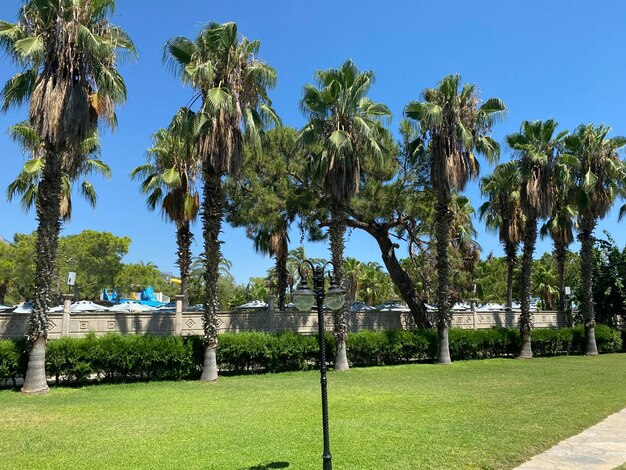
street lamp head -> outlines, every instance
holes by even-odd
[[[345,297],[346,291],[335,283],[335,280],[331,278],[331,285],[326,293],[325,302],[328,308],[332,310],[339,310],[345,303]]]
[[[309,288],[306,279],[303,277],[298,287],[293,294],[293,301],[295,306],[297,310],[302,311],[308,311],[314,306],[316,298],[315,292]]]

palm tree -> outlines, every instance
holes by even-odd
[[[154,211],[159,205],[165,218],[175,223],[176,227],[177,252],[181,281],[181,294],[183,298],[183,310],[187,308],[189,279],[191,263],[191,245],[193,237],[190,227],[191,222],[195,220],[199,209],[199,195],[196,189],[196,181],[199,170],[197,148],[193,143],[189,129],[193,128],[194,113],[186,108],[181,108],[173,119],[169,129],[160,129],[152,136],[153,146],[147,150],[148,163],[131,170],[132,179],[142,178],[141,192],[146,195],[148,208]]]
[[[530,308],[532,264],[537,235],[537,220],[548,217],[551,213],[555,191],[554,176],[554,165],[562,146],[562,142],[567,130],[555,135],[555,131],[558,124],[554,119],[546,121],[524,121],[519,132],[506,136],[507,143],[514,152],[516,157],[521,180],[520,197],[521,209],[525,219],[525,223],[523,235],[523,249],[521,271],[521,299],[520,331],[522,339],[522,343],[519,358],[532,358],[531,335],[532,322]]]
[[[572,199],[578,213],[578,239],[581,244],[582,293],[581,310],[584,319],[586,340],[586,355],[598,355],[595,337],[595,322],[593,306],[593,233],[598,221],[609,212],[624,183],[624,164],[619,160],[618,151],[626,145],[626,137],[607,138],[610,127],[602,125],[596,126],[590,124],[579,126],[576,131],[565,139],[565,147],[569,157],[573,157],[571,162],[574,184]]]
[[[253,239],[255,249],[258,253],[267,254],[274,256],[276,261],[275,268],[277,281],[276,284],[276,289],[278,293],[278,303],[279,311],[284,311],[286,303],[286,294],[288,286],[288,273],[287,262],[289,253],[288,248],[289,239],[286,227],[274,227],[274,230],[259,229]]]
[[[558,275],[558,298],[557,307],[559,312],[565,312],[565,266],[567,259],[568,248],[574,239],[574,233],[576,214],[575,206],[570,204],[570,200],[573,184],[572,175],[566,161],[568,157],[564,157],[556,160],[555,169],[555,191],[552,212],[547,221],[541,226],[540,233],[542,238],[549,236],[553,241],[554,249],[553,251],[557,265]]]
[[[336,280],[339,285],[343,284],[344,239],[346,228],[345,209],[354,195],[358,193],[362,170],[367,158],[378,164],[385,162],[388,153],[383,142],[389,141],[389,132],[382,124],[392,116],[387,106],[373,101],[366,96],[374,82],[374,73],[370,71],[360,72],[350,59],[337,68],[316,72],[317,86],[306,84],[300,105],[308,120],[299,137],[300,142],[314,153],[312,164],[314,171],[323,181],[324,190],[330,201],[331,221],[329,231],[332,258]],[[345,322],[346,306],[334,313],[335,334],[337,341],[335,370],[349,370],[346,351],[347,326]]]
[[[91,174],[98,174],[108,179],[111,174],[109,166],[98,158],[100,152],[99,137],[95,129],[93,134],[85,138],[76,158],[72,161],[73,167],[64,169],[62,176],[62,182],[60,200],[60,216],[63,221],[70,221],[72,212],[72,202],[71,198],[72,184],[78,180],[81,193],[92,207],[96,206],[97,196],[94,186],[85,178]],[[10,127],[9,132],[12,139],[21,145],[23,151],[31,157],[24,165],[15,180],[9,184],[5,193],[9,201],[19,197],[22,210],[27,211],[36,205],[39,184],[45,163],[45,150],[36,132],[26,121]]]
[[[344,267],[344,275],[347,286],[347,293],[346,298],[349,305],[355,302],[360,285],[360,277],[365,267],[365,265],[355,258],[347,257],[344,262],[343,269]]]
[[[506,305],[508,309],[512,308],[513,296],[513,276],[517,255],[517,248],[521,240],[523,221],[520,205],[520,179],[518,170],[514,162],[507,162],[496,167],[491,175],[481,179],[480,187],[481,193],[489,199],[479,209],[480,220],[485,219],[487,229],[497,232],[500,241],[503,245],[507,264],[507,286]]]
[[[272,108],[266,91],[276,83],[276,71],[256,57],[261,43],[239,36],[236,23],[219,24],[211,22],[202,29],[194,41],[181,37],[172,38],[165,44],[164,59],[196,93],[194,99],[201,99],[201,104],[196,125],[199,155],[202,163],[203,194],[202,209],[204,248],[206,267],[204,275],[206,292],[205,312],[203,318],[205,342],[204,364],[201,381],[215,381],[218,377],[216,354],[218,327],[216,301],[219,263],[221,256],[219,236],[223,213],[223,194],[221,177],[225,175],[236,176],[242,165],[244,140],[248,140],[255,151],[260,153],[263,128],[272,121],[277,123],[278,119]]]
[[[0,94],[3,110],[29,102],[29,121],[46,151],[36,199],[36,208],[38,223],[35,292],[28,333],[29,363],[22,391],[26,393],[44,393],[48,390],[45,372],[45,357],[48,324],[47,311],[51,303],[51,287],[60,231],[60,205],[64,169],[74,167],[73,159],[80,158],[80,148],[87,136],[93,133],[101,116],[113,127],[116,121],[114,110],[116,104],[125,100],[126,90],[124,82],[116,67],[120,53],[135,53],[134,45],[124,31],[110,23],[108,17],[114,12],[115,0],[103,0],[95,2],[79,2],[71,0],[25,0],[16,23],[0,21],[0,45],[24,69],[6,83]]]
[[[554,297],[559,294],[558,288],[556,285],[558,281],[557,277],[552,269],[552,266],[544,263],[537,263],[533,270],[531,278],[532,282],[532,289],[537,296],[541,299],[544,309],[554,309]]]
[[[437,255],[437,264],[438,286],[437,293],[439,352],[437,361],[441,364],[451,363],[448,342],[448,329],[451,321],[449,295],[449,261],[448,253],[451,218],[450,209],[451,195],[453,191],[462,191],[469,179],[477,178],[479,171],[479,164],[474,153],[482,154],[491,162],[498,161],[500,150],[499,144],[488,135],[493,125],[507,111],[504,103],[499,98],[490,98],[481,104],[474,84],[464,84],[461,88],[461,77],[457,75],[450,75],[443,78],[436,88],[426,88],[422,94],[423,101],[411,101],[405,108],[405,116],[416,121],[419,125],[424,140],[429,143],[423,147],[430,153],[431,163],[430,171],[431,183],[436,194],[437,204],[435,216]]]

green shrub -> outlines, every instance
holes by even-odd
[[[13,380],[15,385],[15,377],[19,374],[20,364],[20,349],[18,349],[18,343],[11,340],[0,340],[0,380],[4,381]]]
[[[532,331],[532,348],[534,356],[551,356],[569,354],[572,349],[574,335],[571,328],[562,328],[558,329],[536,329]]]
[[[595,326],[595,334],[597,349],[600,354],[609,353],[614,353],[622,351],[622,337],[619,330],[613,329],[605,325],[597,324]],[[572,329],[573,331],[573,339],[572,350],[578,354],[584,354],[586,347],[586,342],[584,329],[584,325],[578,325]]]
[[[202,337],[148,336],[109,334],[97,337],[92,333],[83,338],[65,338],[49,341],[46,359],[47,372],[59,382],[78,383],[88,380],[120,381],[193,379],[198,377],[203,363],[204,346]],[[217,358],[220,369],[227,372],[276,372],[313,369],[319,366],[319,354],[318,337],[286,333],[273,334],[258,332],[220,334],[218,339]],[[365,366],[405,363],[413,361],[435,360],[437,352],[437,330],[422,330],[363,331],[349,334],[347,340],[348,358],[354,366]],[[487,330],[450,329],[449,335],[452,360],[463,360],[496,357],[514,357],[519,353],[520,337],[518,329],[495,328]],[[536,329],[531,333],[534,356],[548,356],[564,354],[580,354],[584,352],[584,329],[579,326],[574,328],[549,329]],[[26,341],[0,340],[0,380],[4,382],[24,375],[28,356],[24,353]],[[600,354],[623,351],[625,333],[602,325],[596,325],[596,340]],[[336,353],[336,340],[330,332],[325,337],[327,360],[331,366]]]

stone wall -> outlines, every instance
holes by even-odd
[[[49,338],[58,338],[63,336],[80,337],[91,331],[99,335],[109,332],[162,335],[178,334],[185,335],[202,335],[202,312],[166,312],[157,311],[141,313],[104,312],[49,313]],[[302,334],[315,334],[318,328],[317,314],[313,312],[245,311],[219,312],[218,321],[220,333],[251,331],[280,332],[290,331]],[[349,331],[374,330],[409,329],[415,326],[410,313],[391,311],[349,312],[347,320]],[[453,314],[452,326],[460,328],[518,327],[519,312],[463,312]],[[0,313],[0,339],[21,338],[26,334],[29,314]],[[535,328],[555,328],[569,325],[566,316],[552,311],[534,313],[534,322]],[[333,330],[332,315],[329,311],[325,318],[327,332]]]

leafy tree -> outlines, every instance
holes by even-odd
[[[141,192],[147,195],[147,203],[150,210],[155,210],[159,205],[164,218],[175,223],[176,227],[177,253],[177,263],[180,269],[181,285],[181,294],[183,298],[183,310],[187,305],[189,277],[191,265],[191,245],[193,238],[190,226],[197,216],[199,209],[199,195],[196,189],[196,182],[199,168],[198,164],[197,149],[193,142],[194,113],[186,108],[181,108],[174,117],[168,129],[160,129],[152,136],[153,146],[147,150],[148,162],[132,170],[131,177],[142,179]]]
[[[269,130],[262,157],[257,155],[248,148],[244,148],[248,153],[238,180],[231,179],[226,185],[227,199],[226,211],[228,221],[235,226],[245,226],[257,252],[275,257],[276,262],[272,282],[273,289],[277,295],[279,311],[285,309],[287,288],[290,286],[288,266],[289,244],[288,230],[303,205],[308,201],[298,189],[297,181],[304,165],[304,156],[296,141],[296,130],[286,127]]]
[[[581,244],[582,289],[581,310],[584,319],[586,340],[586,355],[598,355],[595,337],[595,327],[593,292],[593,233],[597,224],[610,210],[624,183],[624,165],[619,158],[618,151],[626,145],[626,137],[607,138],[610,128],[603,125],[596,126],[591,124],[580,126],[564,140],[569,164],[573,174],[574,186],[572,193],[572,200],[578,214],[578,238]]]
[[[0,240],[0,304],[4,304],[7,300],[7,295],[11,295],[10,291],[13,285],[12,281],[15,275],[15,258],[14,247],[10,244]]]
[[[615,240],[605,231],[606,240],[597,239],[594,248],[593,281],[593,295],[595,316],[598,323],[606,324],[617,329],[620,318],[622,322],[626,322],[626,286],[624,282],[626,278],[626,247],[620,249]]]
[[[340,286],[343,282],[343,268],[346,224],[345,209],[354,195],[358,193],[362,167],[368,158],[381,163],[388,155],[384,142],[389,132],[382,123],[392,116],[386,105],[372,101],[367,95],[374,81],[374,73],[370,71],[360,72],[354,63],[348,59],[339,68],[316,72],[317,86],[307,84],[304,88],[303,97],[300,104],[308,120],[299,137],[301,142],[312,154],[311,164],[313,171],[323,183],[324,191],[329,200],[331,218],[329,232],[332,259],[336,281]],[[345,307],[334,313],[335,335],[337,339],[335,370],[349,370],[346,353],[347,326],[345,322]]]
[[[481,193],[489,199],[479,209],[480,218],[485,220],[487,229],[498,233],[499,239],[503,246],[506,257],[507,269],[506,306],[511,309],[513,300],[513,274],[517,258],[517,248],[521,240],[523,221],[520,204],[520,175],[515,162],[508,162],[497,166],[490,176],[482,178],[480,185]]]
[[[216,358],[217,336],[217,323],[216,308],[218,272],[221,255],[219,236],[222,221],[223,191],[221,179],[223,175],[237,175],[242,165],[244,141],[248,140],[256,152],[260,153],[262,131],[269,121],[278,121],[267,95],[267,89],[273,86],[276,80],[275,70],[257,58],[260,43],[238,35],[236,23],[217,24],[212,22],[205,26],[194,41],[181,37],[172,38],[165,44],[165,59],[182,78],[183,83],[191,85],[196,93],[195,99],[202,99],[196,126],[199,156],[202,162],[202,177],[204,184],[202,211],[205,265],[205,283],[206,293],[204,322],[205,344],[205,358],[201,380],[213,381],[218,379]]]
[[[522,183],[520,193],[521,208],[525,218],[525,224],[523,236],[523,250],[521,270],[521,290],[520,301],[521,307],[520,328],[522,343],[519,358],[532,358],[531,333],[532,325],[530,307],[532,264],[537,235],[537,220],[546,218],[551,214],[555,191],[554,178],[554,167],[556,159],[562,148],[562,142],[567,130],[555,135],[556,128],[559,124],[553,120],[545,121],[524,121],[519,132],[507,136],[506,140],[515,155]]]
[[[151,262],[145,263],[143,261],[138,263],[127,264],[123,266],[120,272],[115,278],[114,282],[118,289],[118,294],[127,294],[145,289],[150,286],[154,287],[155,291],[162,291],[167,290],[167,284],[163,279],[157,266]]]
[[[491,302],[500,303],[505,303],[508,299],[508,291],[509,287],[508,282],[508,274],[510,267],[509,260],[505,257],[497,258],[490,255],[484,260],[478,262],[473,274],[474,274],[473,280],[476,285],[476,297],[480,303],[486,303]]]
[[[60,294],[60,284],[65,278],[68,271],[76,272],[76,283],[80,290],[82,297],[97,300],[103,288],[116,286],[115,279],[121,272],[123,268],[122,258],[128,253],[131,241],[129,237],[119,237],[107,232],[100,232],[92,230],[85,230],[78,234],[61,237],[59,241],[59,249],[57,277],[59,279],[58,290]]]
[[[474,152],[482,154],[493,163],[499,158],[500,145],[488,135],[492,126],[506,110],[504,103],[499,98],[491,98],[481,104],[474,84],[464,84],[461,88],[461,79],[459,75],[450,75],[443,78],[437,87],[425,89],[422,95],[423,101],[412,101],[405,107],[405,116],[416,121],[420,127],[422,146],[430,154],[431,164],[430,169],[431,183],[437,199],[435,222],[436,228],[438,291],[437,300],[438,316],[437,322],[439,342],[438,363],[443,364],[450,363],[448,332],[451,320],[449,289],[449,263],[448,254],[451,219],[450,214],[451,195],[453,191],[461,191],[465,188],[467,181],[478,176],[479,164]]]
[[[78,2],[70,0],[25,0],[19,12],[18,23],[0,21],[0,44],[14,61],[22,67],[22,71],[9,80],[0,93],[3,110],[30,102],[29,121],[46,151],[36,199],[36,209],[38,218],[34,303],[28,334],[30,354],[27,372],[22,390],[26,393],[44,393],[48,390],[45,373],[45,355],[47,336],[47,311],[51,301],[51,285],[57,251],[61,211],[60,205],[64,173],[69,174],[68,168],[75,167],[75,159],[81,155],[80,147],[97,126],[99,116],[103,116],[108,124],[115,125],[114,105],[126,99],[126,89],[121,76],[116,69],[117,58],[125,51],[135,53],[133,43],[122,30],[109,22],[108,17],[114,11],[114,0],[104,0],[96,2]]]

